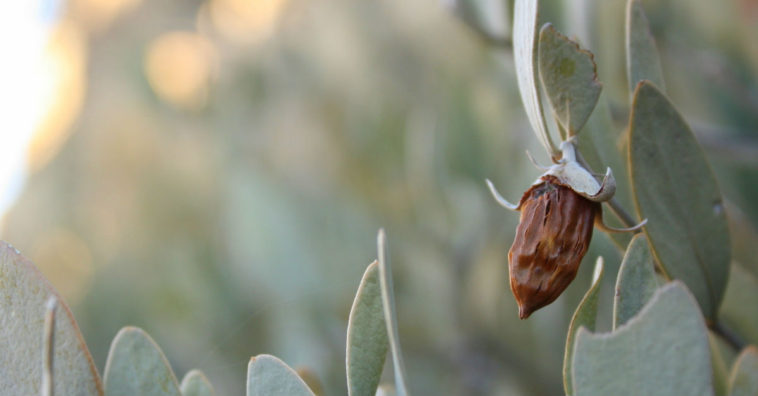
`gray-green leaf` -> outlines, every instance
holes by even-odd
[[[560,157],[560,153],[553,142],[546,124],[540,94],[537,58],[537,29],[539,0],[516,0],[514,6],[514,16],[513,37],[514,57],[519,91],[530,123],[539,140],[550,156],[556,158]]]
[[[374,261],[367,268],[360,283],[349,317],[347,334],[346,368],[347,374],[348,394],[352,396],[371,396],[375,394],[381,376],[387,353],[389,344],[382,303],[381,288],[379,282],[379,267],[378,262]]]
[[[639,312],[652,296],[659,285],[655,272],[653,259],[645,235],[637,234],[630,243],[618,272],[615,290],[613,313],[613,325],[614,329],[625,323]]]
[[[758,394],[758,349],[755,345],[750,345],[742,351],[734,364],[730,377],[729,386],[729,396],[754,396]]]
[[[198,370],[192,370],[187,373],[181,382],[180,388],[181,390],[182,396],[214,396],[215,393],[211,384],[202,372]]]
[[[164,354],[148,334],[141,329],[133,327],[126,327],[121,329],[112,342],[104,372],[105,392],[107,396],[131,396],[135,395],[150,396],[180,396],[179,384]]]
[[[295,371],[279,359],[270,355],[263,354],[252,358],[249,363],[248,367],[247,390],[247,396],[314,396],[313,392],[309,389],[305,382],[299,377]]]
[[[612,333],[594,334],[581,328],[576,337],[573,365],[574,394],[578,396],[591,395],[637,396],[642,395],[678,396],[685,395],[712,395],[712,376],[708,337],[705,322],[693,297],[681,282],[675,281],[658,289],[649,302],[636,316]]]
[[[714,320],[725,290],[729,270],[730,256],[730,246],[728,228],[721,193],[705,156],[687,124],[665,95],[650,82],[645,81],[638,85],[634,97],[630,125],[629,149],[630,171],[636,207],[640,218],[648,218],[648,223],[644,229],[655,257],[661,268],[669,278],[681,279],[695,295],[707,320]]]
[[[564,130],[571,136],[575,134],[584,126],[597,103],[603,85],[597,79],[596,65],[591,52],[580,48],[578,44],[559,33],[551,24],[546,24],[541,30],[539,38],[539,70],[542,83],[552,107],[554,115]]]
[[[627,5],[626,26],[626,40],[627,74],[630,93],[634,92],[636,86],[640,81],[647,80],[652,82],[662,89],[665,89],[661,64],[655,41],[650,31],[648,21],[641,4],[638,0],[629,0]]]
[[[568,396],[572,395],[573,388],[571,379],[571,366],[573,354],[574,341],[577,330],[581,327],[594,331],[596,322],[598,294],[604,271],[603,258],[598,256],[594,271],[592,284],[584,296],[577,308],[573,316],[569,326],[565,348],[563,370],[564,388]]]
[[[58,302],[56,313],[54,340],[53,390],[55,395],[103,395],[103,390],[98,373],[71,312],[60,297],[33,264],[8,243],[0,240],[0,393],[10,395],[36,395],[40,393],[43,368],[42,361],[43,341],[46,304],[50,296],[55,296]]]

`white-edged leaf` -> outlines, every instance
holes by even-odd
[[[596,66],[593,54],[557,31],[551,24],[547,24],[540,30],[539,41],[539,69],[541,81],[551,105],[555,118],[569,136],[573,136],[582,128],[589,118],[597,103],[602,89],[602,85],[597,78]]]
[[[625,323],[639,312],[650,299],[659,285],[655,270],[655,266],[647,240],[643,234],[637,234],[629,244],[619,269],[615,288],[613,312],[613,328],[615,329]]]
[[[295,371],[279,359],[271,355],[262,354],[252,358],[251,359],[248,366],[247,389],[247,396],[314,396],[313,392],[309,389],[306,383],[299,377]]]
[[[592,283],[590,287],[579,304],[570,322],[565,348],[563,370],[564,389],[567,395],[572,395],[573,387],[572,388],[571,367],[574,344],[574,339],[577,331],[580,327],[584,327],[594,331],[596,322],[597,313],[598,293],[603,276],[604,270],[603,257],[597,257]]]
[[[389,345],[382,301],[382,293],[379,278],[380,274],[378,261],[374,261],[367,268],[361,281],[353,303],[348,322],[346,356],[346,365],[348,389],[348,396],[370,396],[376,393],[384,365]]]
[[[180,396],[179,384],[165,356],[158,345],[144,330],[134,327],[124,327],[118,333],[112,342],[106,363],[104,374],[105,391],[107,396],[131,396],[135,395],[148,396]]]
[[[647,80],[637,85],[633,100],[629,128],[629,161],[634,200],[639,219],[648,219],[647,225],[643,228],[657,263],[667,277],[682,280],[697,299],[706,317],[710,320],[716,319],[719,306],[723,298],[729,273],[731,252],[729,231],[721,193],[713,172],[703,151],[685,120],[661,90]]]
[[[61,298],[33,264],[8,243],[0,241],[0,394],[15,395],[39,395],[43,376],[43,343],[46,303],[52,295],[58,300],[55,316],[53,382],[55,395],[103,395],[103,387],[98,373],[72,314]]]
[[[180,385],[182,396],[214,396],[215,393],[210,382],[204,374],[199,370],[191,370],[183,378]]]
[[[754,396],[758,394],[758,346],[750,345],[741,352],[734,364],[729,381],[729,396]]]
[[[560,154],[551,137],[545,121],[543,108],[540,97],[537,57],[537,38],[538,10],[539,2],[535,0],[516,0],[514,6],[513,43],[514,58],[519,90],[528,118],[533,129],[541,143],[551,157],[558,158]]]
[[[593,334],[583,328],[579,330],[576,337],[572,370],[574,392],[575,396],[596,395],[633,396],[646,395],[673,396],[713,396],[710,352],[706,324],[695,299],[681,281],[674,281],[658,289],[650,300],[637,315],[611,333]]]

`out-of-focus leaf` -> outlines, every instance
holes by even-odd
[[[295,371],[279,359],[273,356],[263,354],[252,358],[251,359],[248,366],[247,389],[247,396],[314,396],[313,392],[309,389],[305,382],[299,377]]]
[[[513,47],[518,85],[521,97],[530,123],[539,140],[550,156],[558,158],[560,154],[553,142],[545,121],[543,108],[540,99],[537,53],[537,29],[539,0],[516,0],[514,6]]]
[[[716,336],[710,332],[708,333],[709,341],[709,346],[711,354],[712,371],[713,379],[713,387],[715,396],[726,396],[728,393],[728,370],[717,341]]]
[[[346,368],[349,395],[364,395],[371,396],[376,392],[383,368],[389,345],[382,301],[382,294],[379,282],[379,265],[376,260],[368,266],[361,281],[350,313],[347,332]]]
[[[750,272],[746,270],[738,263],[733,263],[731,270],[732,271],[726,291],[721,310],[721,317],[732,329],[742,336],[746,338],[749,343],[758,345],[758,303],[758,279]]]
[[[629,85],[629,92],[633,93],[637,85],[640,81],[647,80],[652,82],[662,89],[665,89],[662,70],[659,56],[654,39],[650,31],[648,21],[641,4],[638,0],[629,0],[627,4],[626,19],[626,40],[627,74]]]
[[[180,386],[182,396],[214,396],[215,393],[210,382],[200,370],[193,370],[188,372],[182,380]]]
[[[729,381],[729,396],[754,396],[758,394],[758,349],[755,345],[750,345],[742,351],[733,366]]]
[[[380,279],[380,284],[382,299],[382,303],[389,342],[389,346],[392,353],[395,378],[396,394],[399,396],[406,396],[409,394],[407,389],[405,377],[405,368],[399,339],[394,297],[391,266],[389,261],[387,241],[385,233],[382,228],[378,234],[377,240],[378,250],[378,260]]]
[[[105,391],[108,396],[131,396],[135,395],[150,396],[180,396],[179,384],[165,356],[159,347],[144,330],[134,327],[126,327],[121,329],[112,342],[105,368],[104,375]]]
[[[597,79],[596,66],[591,52],[580,48],[578,44],[559,33],[552,25],[547,24],[540,30],[539,43],[539,69],[541,80],[553,109],[554,115],[568,135],[572,136],[584,126],[596,105],[603,85]]]
[[[659,285],[655,272],[653,259],[645,235],[638,234],[631,241],[620,266],[616,282],[613,315],[613,325],[614,329],[625,323],[639,312],[652,296]]]
[[[730,246],[728,227],[721,193],[705,156],[687,124],[665,95],[650,82],[643,82],[638,86],[634,96],[630,125],[629,149],[630,171],[636,207],[640,218],[647,218],[648,222],[644,229],[656,260],[669,278],[682,279],[697,299],[707,320],[714,320],[720,303],[723,297],[729,272]]]
[[[576,337],[573,365],[573,376],[574,394],[578,396],[587,395],[658,395],[662,396],[701,395],[712,395],[712,378],[709,346],[706,326],[696,302],[681,282],[675,281],[658,289],[650,301],[639,314],[612,333],[593,334],[585,329],[580,329]]]
[[[567,395],[572,395],[571,366],[573,354],[574,340],[577,330],[582,326],[594,332],[596,322],[598,294],[604,271],[603,258],[598,256],[593,275],[592,285],[585,294],[583,298],[575,311],[569,326],[565,349],[563,369],[564,388]]]
[[[34,395],[40,393],[43,367],[42,353],[43,349],[44,322],[46,303],[50,296],[55,296],[59,304],[55,322],[53,380],[55,395],[103,395],[103,390],[99,375],[80,333],[72,314],[61,298],[34,265],[8,243],[0,240],[0,393],[11,395]]]

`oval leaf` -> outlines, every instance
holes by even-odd
[[[681,279],[696,297],[707,319],[714,320],[723,296],[729,272],[730,250],[728,227],[720,191],[705,156],[687,124],[663,93],[649,82],[642,82],[638,86],[634,96],[630,125],[630,140],[629,149],[630,171],[636,207],[640,218],[648,218],[648,223],[644,229],[657,262],[669,278]]]
[[[405,368],[399,338],[394,298],[394,294],[392,280],[392,273],[388,255],[388,249],[386,237],[384,230],[380,229],[377,237],[378,257],[382,303],[389,342],[389,346],[392,353],[396,389],[395,391],[398,396],[405,396],[409,395],[406,384],[405,377]]]
[[[192,370],[187,373],[181,382],[180,388],[182,396],[214,396],[215,393],[210,382],[202,372],[198,370]]]
[[[650,31],[649,24],[641,4],[638,0],[629,0],[627,4],[626,19],[626,41],[627,73],[629,85],[629,91],[634,92],[635,88],[640,81],[647,80],[652,82],[662,89],[665,89],[661,64],[655,41]]]
[[[46,303],[52,295],[59,301],[55,318],[53,370],[54,395],[103,395],[103,390],[99,375],[72,314],[61,298],[33,264],[8,243],[0,240],[0,352],[0,393],[11,395],[35,395],[40,393],[43,369],[43,341]]]
[[[655,271],[653,259],[645,235],[637,234],[630,243],[618,272],[615,290],[613,313],[613,325],[614,329],[625,323],[639,312],[650,299],[659,285]]]
[[[146,332],[139,328],[133,327],[126,327],[121,329],[112,342],[106,363],[104,375],[105,388],[107,396],[131,396],[135,395],[150,396],[180,396],[179,384],[165,356],[158,346]]]
[[[539,0],[516,0],[514,6],[514,18],[513,37],[514,57],[519,91],[530,123],[539,140],[550,156],[554,158],[559,158],[560,154],[551,138],[545,121],[538,82],[537,45],[537,29]]]
[[[580,48],[578,44],[559,33],[552,25],[547,24],[541,29],[539,41],[539,70],[542,82],[553,110],[554,115],[564,130],[572,136],[584,126],[596,105],[603,85],[597,79],[596,65],[592,53]]]
[[[381,287],[379,283],[379,264],[375,260],[366,270],[360,283],[349,317],[347,334],[346,368],[349,395],[361,395],[370,396],[375,395],[382,372],[389,345],[382,303]]]
[[[746,348],[742,351],[734,364],[730,377],[729,386],[729,396],[754,396],[758,394],[758,347],[751,345]]]
[[[295,371],[279,359],[273,356],[264,354],[251,358],[248,367],[247,390],[247,396],[314,396],[313,393]]]
[[[574,340],[577,330],[581,327],[585,327],[594,332],[596,322],[598,294],[604,271],[603,258],[598,256],[593,275],[593,281],[591,286],[585,294],[574,314],[570,323],[566,342],[563,369],[564,388],[567,395],[572,395],[573,388],[571,378],[571,366],[573,354]]]
[[[712,378],[708,336],[704,320],[693,297],[681,282],[675,281],[658,289],[650,301],[638,315],[612,333],[593,334],[585,329],[580,329],[576,337],[573,365],[574,395],[609,395],[620,396],[657,395],[661,396],[702,395],[712,395]]]

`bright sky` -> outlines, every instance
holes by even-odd
[[[55,85],[51,78],[49,59],[46,55],[46,45],[50,37],[50,31],[57,18],[60,0],[23,0],[19,1],[7,1],[0,5],[0,50],[2,54],[0,65],[0,132],[0,222],[8,208],[21,191],[25,179],[26,157],[28,143],[43,119],[55,96]]]

